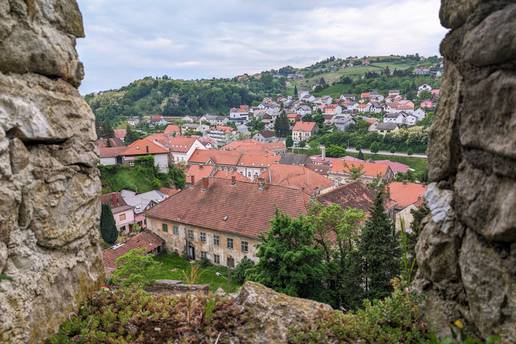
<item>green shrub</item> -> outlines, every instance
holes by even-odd
[[[254,266],[254,262],[250,259],[246,257],[244,257],[237,265],[233,271],[232,275],[237,284],[243,284],[247,278],[251,270]]]

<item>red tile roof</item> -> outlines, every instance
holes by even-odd
[[[387,164],[395,174],[398,173],[406,173],[408,172],[410,168],[409,166],[398,162],[394,162],[389,160],[376,160],[378,161],[374,161],[374,163]]]
[[[181,127],[178,125],[171,124],[167,126],[164,131],[165,134],[169,134],[176,133],[180,134],[181,132]]]
[[[368,212],[374,201],[374,192],[367,186],[357,181],[352,183],[341,186],[329,192],[320,195],[317,199],[320,202],[325,205],[338,204],[343,208],[352,208],[361,209]]]
[[[188,163],[193,164],[191,163],[200,164],[205,164],[212,160],[215,164],[224,165],[232,165],[236,166],[240,158],[241,154],[240,152],[233,151],[209,150],[204,150],[196,149],[190,158]]]
[[[293,128],[292,130],[295,131],[307,132],[311,132],[315,130],[316,126],[316,123],[314,122],[297,122]]]
[[[215,168],[214,166],[195,165],[191,165],[186,172],[186,183],[188,183],[192,184],[192,176],[193,178],[193,184],[194,184],[201,180],[202,178],[207,177],[211,175]]]
[[[123,153],[124,156],[144,155],[149,154],[167,154],[169,151],[165,146],[158,142],[148,138],[140,139],[130,144],[127,148]]]
[[[121,147],[103,147],[99,148],[99,153],[101,158],[110,158],[115,157],[123,155],[122,154],[126,149],[127,148],[123,146]]]
[[[130,238],[125,242],[119,246],[114,248],[110,248],[103,250],[103,259],[105,268],[108,273],[110,273],[116,269],[116,259],[122,256],[129,251],[133,249],[144,249],[147,254],[153,251],[164,244],[164,240],[157,235],[149,231],[144,231]]]
[[[408,206],[416,203],[422,199],[426,190],[426,185],[414,183],[402,182],[393,182],[388,184],[389,196],[391,202],[395,203],[396,207],[403,209]]]
[[[223,170],[218,170],[212,175],[217,178],[218,178],[231,180],[234,176],[236,181],[246,182],[250,182],[251,180],[244,176],[240,173],[235,171],[231,172],[230,172]]]
[[[242,140],[234,141],[222,147],[222,150],[231,151],[238,151],[248,153],[273,153],[279,151],[284,151],[286,148],[284,141],[266,142],[261,142],[251,139],[246,140]]]
[[[182,189],[168,188],[163,187],[159,189],[160,192],[168,196],[169,197],[174,195],[180,192],[181,190]]]
[[[247,154],[242,154],[238,163],[238,166],[253,167],[267,167],[279,161],[282,158],[278,155],[262,154]]]
[[[336,173],[346,174],[351,172],[351,168],[363,168],[364,176],[371,177],[382,177],[386,175],[390,169],[389,165],[381,163],[375,163],[355,161],[348,161],[340,159],[335,159],[332,161],[331,172]]]
[[[270,227],[269,221],[273,218],[277,208],[291,216],[298,216],[307,212],[308,196],[298,189],[272,185],[267,185],[261,191],[258,184],[237,181],[233,186],[231,180],[215,178],[207,178],[209,184],[206,189],[202,181],[155,206],[146,212],[147,217],[177,222],[228,233],[232,233],[253,238],[257,238],[259,234],[267,231]]]
[[[113,214],[125,211],[131,209],[132,207],[128,205],[122,197],[120,193],[121,192],[112,192],[105,194],[101,195],[101,203],[104,204],[108,205],[111,209],[113,213]]]
[[[307,194],[312,195],[317,190],[321,190],[326,189],[332,186],[332,181],[325,177],[303,166],[293,165],[273,164],[265,171],[260,175],[271,184],[293,187],[303,190]]]

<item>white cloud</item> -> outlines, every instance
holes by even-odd
[[[86,78],[81,89],[84,92],[122,86],[137,78],[149,75],[168,75],[181,78],[222,77],[280,67],[288,64],[303,66],[329,56],[372,55],[419,53],[425,55],[438,54],[438,45],[445,32],[438,22],[439,0],[365,0],[361,1],[341,0],[245,0],[199,0],[194,2],[186,0],[155,0],[143,3],[137,0],[79,0],[84,16],[87,38],[78,42],[79,51],[86,68]]]

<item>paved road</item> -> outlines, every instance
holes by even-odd
[[[407,157],[422,158],[427,159],[427,155],[425,154],[417,154],[407,155],[409,154],[399,152],[393,153],[386,151],[380,151],[376,153],[376,154],[383,155],[392,156]],[[347,148],[346,151],[349,152],[354,153],[358,153],[358,150],[351,148]],[[371,150],[366,149],[362,149],[362,152],[366,154],[375,154],[370,151]]]

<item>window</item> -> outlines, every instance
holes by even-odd
[[[227,248],[232,249],[233,249],[233,239],[229,238],[227,240]]]
[[[122,221],[126,220],[126,214],[124,213],[119,215],[119,220]]]
[[[175,235],[179,235],[179,229],[178,225],[174,225],[173,228],[173,234]]]
[[[188,230],[188,240],[189,240],[193,241],[194,239],[194,231],[192,230]]]
[[[205,243],[206,241],[206,234],[205,232],[201,232],[200,234],[200,238],[201,242]]]
[[[234,258],[232,257],[228,257],[227,260],[227,265],[229,268],[233,268],[235,264],[234,263]]]
[[[220,256],[215,254],[214,255],[214,263],[216,264],[220,264]]]
[[[244,252],[248,252],[248,242],[246,241],[241,241],[241,251]]]
[[[205,251],[201,251],[201,259],[208,259],[207,252]]]
[[[164,232],[168,232],[168,224],[163,223],[162,226],[162,231]]]
[[[213,243],[215,246],[219,246],[220,242],[220,238],[219,235],[214,235],[213,238]]]

